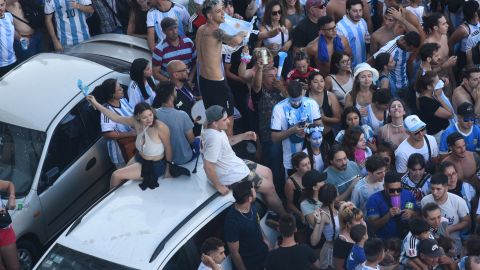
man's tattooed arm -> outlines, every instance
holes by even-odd
[[[215,38],[223,43],[226,43],[227,45],[231,45],[235,46],[240,44],[242,42],[244,35],[245,37],[245,32],[242,31],[235,35],[229,35],[223,30],[219,28],[220,29],[216,29],[213,33],[213,35]]]

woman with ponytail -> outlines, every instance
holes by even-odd
[[[124,167],[128,161],[128,156],[127,151],[124,146],[129,141],[134,141],[136,134],[135,130],[128,126],[111,120],[102,113],[100,117],[101,130],[103,135],[107,140],[107,148],[111,160],[117,169]],[[116,79],[107,79],[102,84],[95,87],[92,94],[95,96],[99,103],[109,110],[121,116],[130,117],[133,115],[133,109],[124,97],[123,89],[117,81]]]
[[[155,87],[155,84],[152,77],[152,69],[150,65],[149,61],[143,58],[138,58],[133,61],[131,66],[130,73],[131,82],[128,89],[128,97],[131,107],[135,107],[138,103],[145,102],[151,106],[156,95],[154,91]]]

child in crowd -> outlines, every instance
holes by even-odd
[[[366,260],[361,266],[356,269],[360,270],[378,270],[380,269],[379,264],[384,258],[384,246],[383,241],[377,238],[373,238],[366,241],[364,247],[365,254],[366,256]]]
[[[350,230],[350,237],[355,243],[353,247],[347,260],[346,267],[347,270],[353,270],[359,265],[366,261],[366,257],[364,249],[364,245],[368,238],[367,229],[364,225],[358,224],[353,226]]]
[[[434,239],[430,232],[430,227],[428,223],[424,219],[420,218],[415,218],[410,221],[409,226],[410,231],[404,239],[402,245],[401,258],[400,263],[403,265],[415,270],[419,270],[426,269],[427,265],[423,264],[418,256],[418,251],[417,246],[420,240],[429,239],[427,238]]]

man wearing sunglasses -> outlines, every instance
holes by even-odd
[[[305,10],[307,14],[307,17],[300,21],[294,29],[293,35],[293,39],[294,53],[305,47],[318,36],[320,28],[318,24],[318,19],[326,15],[326,4],[324,0],[307,0],[305,6]]]
[[[434,137],[426,134],[426,124],[416,115],[410,115],[404,119],[404,127],[409,135],[398,147],[395,152],[396,162],[396,171],[403,174],[408,171],[407,165],[408,159],[413,153],[419,153],[423,155],[427,164],[436,164],[438,155],[438,146]]]
[[[441,155],[447,155],[449,150],[447,143],[447,137],[455,132],[460,133],[463,137],[465,141],[467,151],[480,151],[480,127],[475,125],[475,116],[474,109],[473,105],[469,102],[464,102],[457,107],[457,123],[449,126],[442,134],[440,142],[439,149]]]
[[[475,152],[467,151],[464,137],[458,132],[454,132],[447,137],[447,143],[450,152],[447,156],[443,161],[448,161],[453,163],[457,172],[459,180],[460,178],[471,184],[476,188],[480,187],[479,182],[477,176],[478,167],[480,164],[480,159],[479,155]]]
[[[407,221],[418,214],[419,208],[412,193],[402,188],[400,180],[402,175],[394,172],[390,172],[385,175],[384,182],[384,191],[378,191],[368,198],[366,205],[367,215],[367,220],[374,230],[377,237],[384,239],[395,237],[404,238],[408,231]]]

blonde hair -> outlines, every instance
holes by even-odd
[[[338,213],[339,219],[340,227],[343,231],[347,226],[348,225],[352,225],[354,221],[362,220],[364,216],[362,211],[360,209],[356,208],[354,204],[351,202],[344,202],[340,204],[340,205]]]

